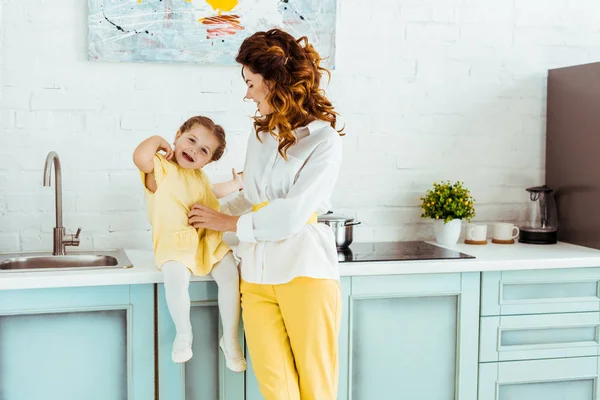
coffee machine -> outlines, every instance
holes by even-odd
[[[553,189],[544,184],[543,186],[531,187],[526,189],[529,194],[530,201],[525,224],[519,228],[519,242],[533,244],[553,244],[557,243],[557,235],[558,229],[557,220],[557,212]]]

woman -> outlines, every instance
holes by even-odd
[[[243,200],[252,211],[238,217],[221,213],[200,205],[193,206],[189,221],[193,227],[235,232],[240,241],[236,255],[241,258],[241,276],[242,314],[249,351],[261,391],[266,400],[332,400],[336,398],[338,375],[338,338],[341,314],[341,304],[336,246],[332,231],[325,224],[317,224],[317,215],[329,211],[331,194],[339,172],[342,147],[340,135],[334,128],[337,114],[319,86],[322,73],[329,71],[319,66],[321,58],[305,37],[296,40],[286,32],[276,29],[256,33],[242,43],[236,61],[242,65],[242,75],[248,87],[246,97],[256,102],[259,115],[254,120],[254,131],[249,138],[244,174]],[[240,201],[233,201],[229,209],[239,208]]]

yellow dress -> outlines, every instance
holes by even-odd
[[[204,228],[197,229],[189,225],[187,215],[193,205],[199,203],[216,210],[220,210],[220,205],[212,189],[212,185],[205,173],[201,170],[184,169],[174,162],[166,160],[163,155],[157,153],[154,157],[154,173],[158,189],[153,193],[145,186],[146,174],[140,170],[142,180],[146,189],[147,214],[151,225],[155,259],[156,264],[159,270],[166,261],[176,261],[185,265],[193,274],[202,276],[210,273],[214,265],[220,261],[231,248],[222,240],[222,233]]]

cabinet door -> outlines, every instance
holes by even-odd
[[[0,399],[16,399],[39,400],[55,399],[68,400],[146,400],[154,398],[154,285],[134,285],[127,286],[88,287],[0,291]]]
[[[479,400],[530,400],[534,399],[553,400],[595,400],[600,398],[600,387],[596,383],[599,371],[599,357],[581,357],[573,358],[493,363],[481,363],[480,367]]]
[[[349,342],[347,394],[343,399],[364,400],[395,398],[402,399],[475,400],[477,395],[479,296],[479,274],[475,273],[448,274],[353,277],[349,302]]]
[[[347,350],[349,337],[348,326],[348,306],[350,297],[351,281],[351,277],[341,277],[341,292],[343,308],[341,326],[339,338],[339,373],[338,400],[348,399],[348,373],[349,363]],[[246,400],[264,400],[263,396],[261,395],[256,377],[253,372],[251,358],[248,356],[248,369],[246,373]],[[245,352],[248,355],[248,351]]]
[[[158,354],[159,376],[159,399],[164,400],[244,400],[244,374],[232,372],[226,368],[223,356],[218,346],[219,339],[221,335],[221,327],[217,304],[218,287],[214,282],[192,282],[189,289],[190,297],[192,303],[191,312],[191,318],[194,337],[193,346],[193,358],[185,364],[174,364],[171,358],[172,344],[175,337],[175,328],[167,308],[163,284],[158,284]],[[243,328],[240,322],[240,340],[243,345]]]

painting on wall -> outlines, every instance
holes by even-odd
[[[205,64],[234,65],[237,52],[243,40],[254,32],[279,27],[296,37],[307,36],[325,60],[323,64],[330,68],[334,67],[336,0],[89,0],[89,24],[88,47],[90,60],[134,62],[201,63]]]

